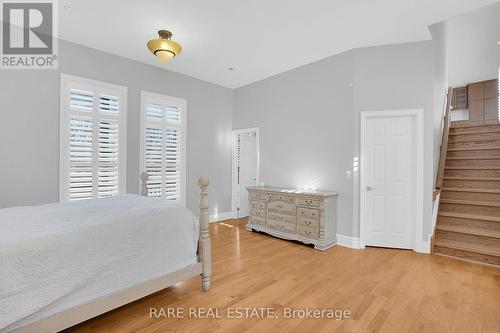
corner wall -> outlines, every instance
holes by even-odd
[[[455,87],[474,82],[496,78],[498,77],[500,62],[500,46],[497,45],[497,41],[500,41],[500,2],[465,14],[454,17],[447,21],[448,29],[448,48],[447,48],[449,71],[449,77],[450,85]]]
[[[260,127],[260,139],[261,159],[260,176],[262,181],[269,185],[297,187],[309,187],[339,191],[338,234],[359,238],[359,184],[356,161],[359,156],[359,114],[363,110],[424,109],[425,142],[424,147],[425,178],[424,191],[424,235],[429,232],[431,220],[433,149],[433,98],[432,45],[429,41],[358,49],[327,58],[235,90],[233,129]]]
[[[424,157],[423,214],[424,222],[422,240],[427,241],[427,236],[431,230],[432,210],[433,164],[433,123],[434,115],[433,94],[432,45],[430,41],[420,42],[356,49],[354,53],[354,129],[352,139],[354,143],[354,156],[359,158],[360,142],[360,112],[367,111],[407,109],[422,109],[424,113]],[[359,175],[355,178],[354,211],[359,213]],[[355,220],[359,228],[359,216],[355,216]]]
[[[352,62],[352,52],[346,52],[272,77],[235,90],[235,100],[233,129],[260,127],[260,180],[268,185],[280,186],[331,189],[341,192],[338,201],[338,232],[347,235],[353,235],[352,180],[346,172],[352,173],[352,155],[353,149],[352,132],[354,119],[353,115]]]

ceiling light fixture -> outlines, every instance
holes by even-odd
[[[163,30],[158,31],[159,38],[151,40],[147,43],[147,46],[152,53],[157,56],[161,63],[166,64],[170,63],[173,59],[175,57],[181,53],[182,49],[181,45],[171,40],[172,35],[171,31]]]

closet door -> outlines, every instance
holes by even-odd
[[[477,83],[469,84],[468,87],[469,112],[469,123],[482,123],[484,120],[483,85],[482,81]]]
[[[469,113],[469,123],[476,123],[499,122],[498,89],[498,80],[494,80],[482,81],[468,85]]]
[[[485,81],[483,87],[483,97],[484,118],[485,122],[497,122],[499,118],[498,93],[498,80],[492,80],[488,81]]]

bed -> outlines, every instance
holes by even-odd
[[[211,279],[211,247],[208,229],[208,200],[207,195],[208,179],[201,177],[198,182],[200,189],[200,203],[199,222],[187,208],[159,199],[147,198],[147,173],[142,173],[142,196],[129,195],[100,199],[26,207],[17,207],[0,210],[0,332],[56,332],[168,287],[176,283],[200,274],[202,290],[209,291]]]

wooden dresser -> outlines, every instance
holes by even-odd
[[[259,186],[257,187],[248,187],[250,212],[249,221],[246,226],[246,230],[250,231],[254,230],[264,232],[283,239],[300,241],[306,244],[314,244],[314,249],[325,250],[336,245],[337,192],[318,191],[286,188]]]

